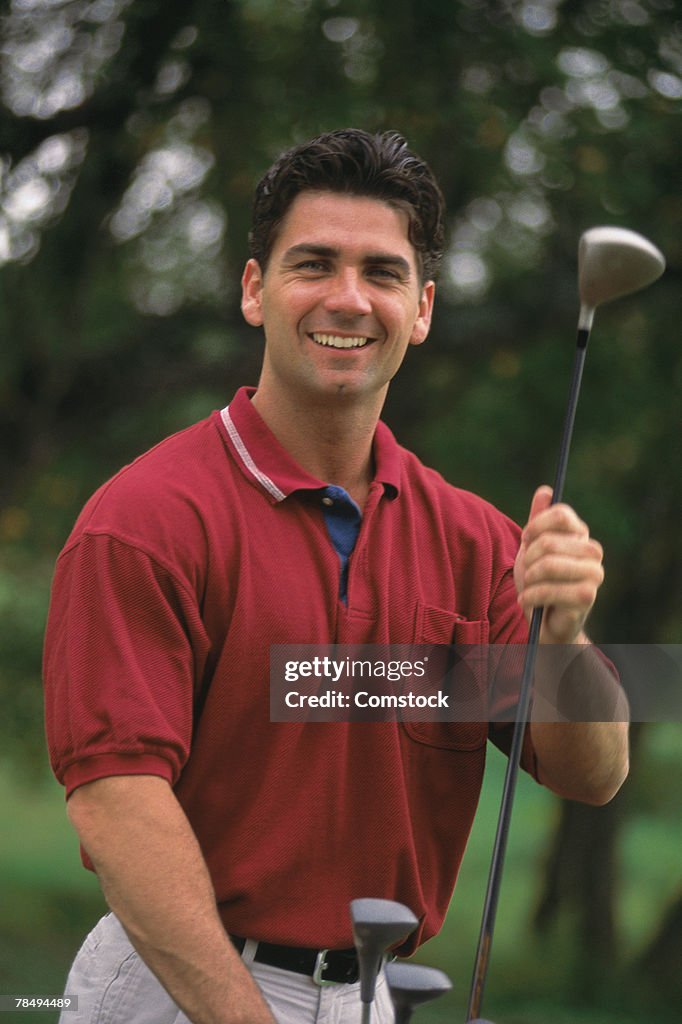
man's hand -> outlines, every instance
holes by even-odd
[[[567,504],[551,505],[552,489],[542,485],[535,493],[514,568],[514,579],[524,613],[529,620],[535,607],[545,608],[540,638],[541,643],[574,643],[587,642],[582,631],[604,577],[602,546],[591,537],[587,526]]]
[[[536,606],[545,608],[539,640],[545,644],[590,644],[582,629],[604,578],[602,545],[590,538],[588,527],[567,504],[551,505],[552,489],[543,485],[535,493],[514,568],[514,576],[521,606],[529,621]],[[618,790],[628,773],[628,716],[627,701],[607,664],[598,655],[587,662],[581,661],[581,672],[574,672],[576,691],[570,695],[577,709],[583,703],[590,712],[589,720],[555,721],[556,708],[554,698],[549,703],[549,717],[530,722],[540,781],[561,797],[597,805],[605,804]],[[550,685],[550,692],[554,694],[556,657],[549,663],[547,674],[543,674],[539,655],[535,684],[535,711],[542,703],[543,686]],[[609,710],[605,721],[594,721],[593,708],[601,703]]]

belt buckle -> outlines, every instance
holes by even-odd
[[[327,966],[326,957],[329,952],[329,949],[323,949],[318,952],[312,977],[313,982],[318,986],[323,987],[337,984],[337,982],[324,979],[323,974]]]

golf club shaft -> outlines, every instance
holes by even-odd
[[[588,328],[579,328],[577,338],[577,342],[567,408],[564,422],[562,439],[553,488],[552,505],[562,501],[574,424],[590,332]]]
[[[371,1018],[371,1003],[362,1002],[362,1007],[361,1024],[370,1024]]]
[[[489,961],[514,797],[530,704],[533,679],[543,613],[542,607],[533,610],[511,745],[504,785],[485,901],[467,1014],[467,1022],[480,1017],[483,996]],[[562,500],[569,454],[589,335],[589,329],[579,328],[576,351],[561,444],[552,497],[552,505]]]

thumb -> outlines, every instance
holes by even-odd
[[[526,535],[528,524],[541,513],[550,507],[554,490],[546,485],[541,485],[534,493],[530,508],[528,521],[523,531],[518,553],[514,565],[514,578],[519,595],[523,590],[525,573]]]
[[[552,502],[553,490],[547,485],[541,485],[535,492],[531,504],[528,520],[530,522],[540,513],[549,508]]]

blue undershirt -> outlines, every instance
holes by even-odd
[[[339,597],[343,602],[347,603],[348,562],[356,543],[362,519],[361,511],[349,494],[341,486],[329,485],[322,490],[322,502],[326,527],[329,535],[340,561],[341,570],[340,574]]]

